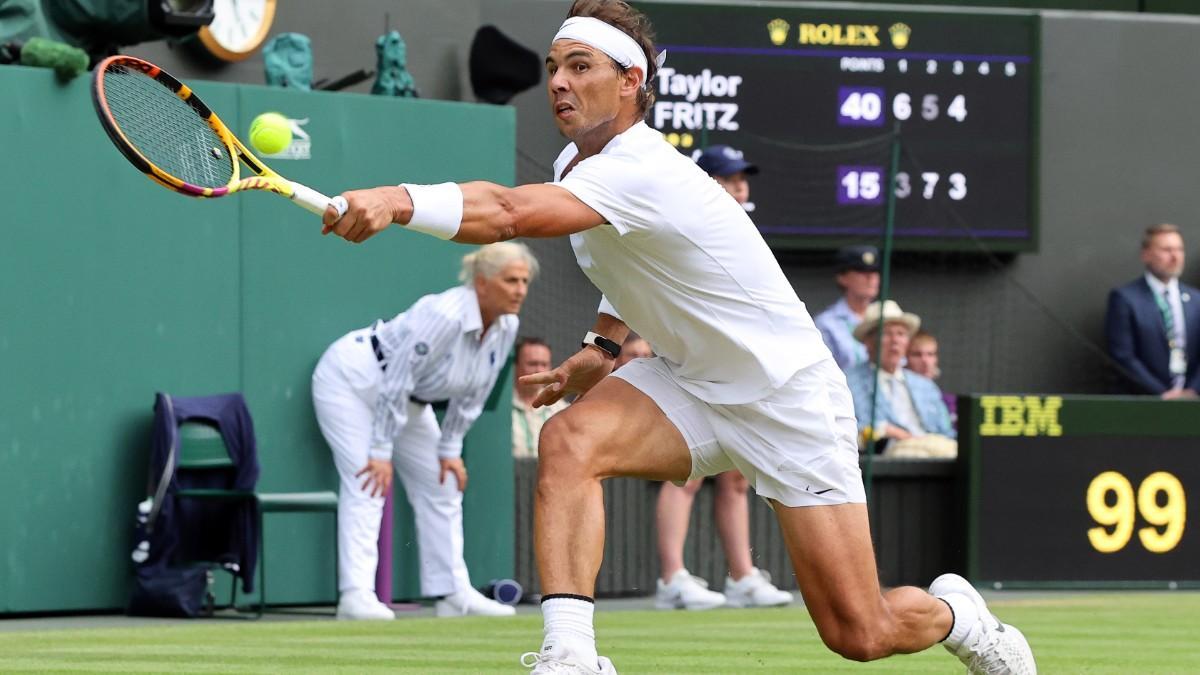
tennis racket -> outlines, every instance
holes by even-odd
[[[155,65],[134,57],[118,55],[104,59],[96,68],[92,86],[93,101],[103,127],[120,152],[138,169],[160,185],[191,197],[214,198],[246,190],[263,190],[281,195],[314,214],[321,215],[332,204],[341,216],[346,212],[346,201],[339,196],[332,199],[310,188],[284,178],[261,162],[200,99],[190,88]],[[242,164],[249,168],[253,176],[242,178]]]

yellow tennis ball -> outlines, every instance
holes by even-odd
[[[277,154],[289,146],[292,140],[292,132],[289,120],[281,114],[276,112],[262,113],[254,119],[250,127],[249,135],[252,146],[258,151],[265,154]]]

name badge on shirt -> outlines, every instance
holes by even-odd
[[[1183,349],[1179,347],[1173,347],[1170,352],[1169,367],[1170,373],[1174,376],[1186,375],[1187,366],[1185,353]]]

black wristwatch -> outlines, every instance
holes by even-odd
[[[583,346],[592,345],[598,347],[616,359],[619,355],[621,351],[621,345],[594,332],[589,331],[585,336],[582,342]]]

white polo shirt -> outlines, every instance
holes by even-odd
[[[555,162],[555,182],[606,218],[607,223],[569,237],[580,267],[629,326],[652,344],[685,390],[704,401],[717,404],[737,404],[760,400],[788,381],[796,371],[831,356],[808,313],[748,215],[719,184],[642,121],[611,140],[601,152],[580,162],[563,179],[562,172],[578,153],[575,144],[569,144]]]

